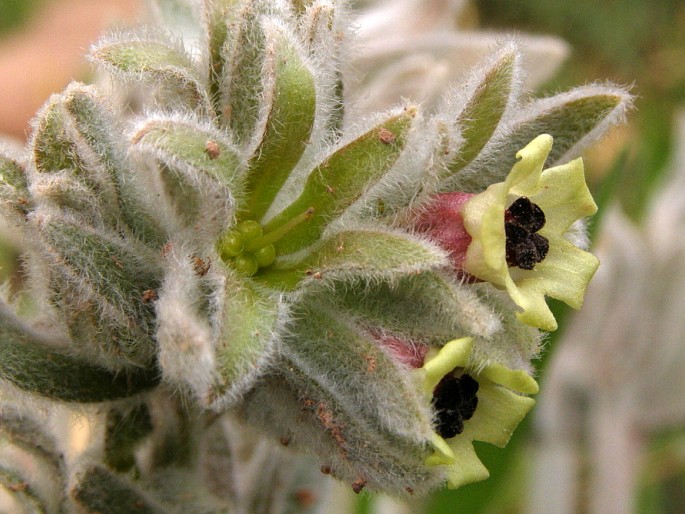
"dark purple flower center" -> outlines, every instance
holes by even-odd
[[[451,438],[463,432],[464,426],[464,421],[471,419],[476,409],[478,402],[477,394],[479,387],[478,382],[466,373],[461,375],[447,374],[436,386],[433,393],[433,405],[436,416],[436,432],[445,439]]]
[[[536,264],[544,260],[549,250],[549,240],[536,232],[544,227],[546,220],[545,215],[541,208],[526,197],[519,197],[505,212],[506,256],[507,264],[511,267],[518,267],[525,270],[532,270]]]

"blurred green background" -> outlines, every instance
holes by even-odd
[[[27,19],[31,12],[40,4],[42,0],[0,0],[0,33],[11,29],[14,27],[18,26]]]

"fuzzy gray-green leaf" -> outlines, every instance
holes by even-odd
[[[567,161],[578,156],[586,146],[599,139],[612,127],[622,122],[626,112],[632,104],[632,97],[622,89],[599,86],[585,86],[569,92],[533,102],[509,121],[507,129],[498,134],[492,151],[476,160],[459,174],[453,185],[458,185],[461,190],[478,192],[485,188],[482,184],[502,181],[509,172],[516,161],[516,153],[540,134],[550,134],[554,139],[554,144],[547,160],[548,166]]]
[[[258,143],[249,164],[246,187],[249,192],[246,217],[257,220],[261,219],[302,155],[309,140],[314,123],[316,103],[316,94],[313,74],[299,52],[297,47],[278,24],[264,22],[267,51],[264,94],[268,107],[265,120],[261,121]]]
[[[165,381],[189,391],[204,407],[220,410],[234,404],[264,371],[265,365],[271,358],[278,342],[277,335],[284,321],[285,309],[281,296],[264,292],[242,276],[218,263],[204,275],[197,274],[191,259],[179,253],[179,249],[172,249],[169,258],[169,268],[157,304],[158,322],[159,360]]]
[[[152,155],[162,162],[161,171],[163,181],[180,220],[187,226],[200,227],[202,231],[216,236],[232,221],[235,208],[235,195],[240,195],[242,188],[243,161],[225,134],[192,118],[176,118],[160,116],[147,119],[138,129],[133,138],[134,147],[145,154]]]
[[[66,113],[60,109],[61,95],[52,95],[48,101],[39,113],[34,121],[34,131],[31,142],[34,165],[37,171],[43,173],[49,173],[65,169],[83,170],[83,166],[78,159],[78,155],[66,134]]]
[[[124,312],[138,319],[145,319],[150,309],[143,304],[143,293],[147,290],[159,288],[160,271],[154,263],[148,261],[143,255],[134,253],[128,245],[114,237],[106,237],[94,231],[79,227],[67,221],[52,219],[41,223],[41,231],[50,245],[63,260],[70,273],[81,278],[93,287],[93,289]]]
[[[341,7],[328,0],[318,0],[308,3],[306,10],[300,18],[300,29],[305,47],[309,52],[310,59],[314,61],[318,70],[317,81],[321,91],[325,91],[324,95],[319,95],[317,109],[320,126],[325,130],[319,137],[329,137],[333,140],[338,140],[342,134],[342,127],[345,109],[343,94],[344,86],[341,65],[341,51],[339,43],[342,32],[336,21],[336,16]]]
[[[512,47],[509,51],[505,52],[485,71],[475,89],[458,116],[456,122],[464,141],[448,167],[449,173],[455,173],[476,158],[480,152],[493,135],[512,99],[512,92],[518,64],[518,54]]]
[[[220,102],[221,96],[221,80],[225,63],[222,56],[222,51],[228,34],[228,25],[231,15],[234,11],[234,5],[239,0],[219,0],[221,1],[205,2],[207,7],[204,13],[205,17],[204,23],[207,34],[207,39],[209,62],[209,91],[214,105],[217,112],[220,112],[221,107]]]
[[[0,204],[4,213],[11,217],[16,218],[23,219],[28,212],[32,202],[28,187],[25,167],[17,160],[8,155],[0,152]]]
[[[351,317],[362,320],[366,323],[379,326],[392,333],[405,335],[409,340],[418,340],[428,343],[441,345],[457,334],[469,335],[473,333],[486,336],[499,329],[499,317],[473,291],[471,285],[461,285],[438,272],[425,272],[420,274],[400,277],[392,283],[360,280],[353,288],[346,284],[332,284],[329,290],[331,300],[338,309],[348,312]]]
[[[62,94],[52,96],[37,117],[32,142],[34,169],[39,172],[31,175],[30,187],[33,195],[61,208],[69,210],[87,224],[105,224],[111,227],[116,226],[120,217],[117,185],[109,167],[113,153],[106,150],[102,139],[112,132],[113,128],[99,112],[83,108],[83,100],[94,93],[89,87],[73,82]]]
[[[630,106],[631,98],[622,90],[606,87],[591,86],[534,102],[515,119],[513,131],[507,136],[507,142],[511,145],[518,145],[519,149],[540,134],[551,134],[554,139],[554,144],[547,161],[551,164],[578,156],[585,139],[590,136],[597,140],[610,128],[622,121],[626,111]],[[509,162],[513,163],[513,158],[509,158]]]
[[[259,116],[260,106],[260,99],[262,95],[262,71],[265,57],[266,45],[263,27],[259,21],[259,9],[258,2],[250,0],[242,3],[239,15],[229,28],[229,35],[224,46],[224,67],[221,114],[241,145],[247,145],[251,138]]]
[[[165,514],[169,511],[132,483],[124,476],[119,476],[100,464],[91,464],[84,467],[78,475],[75,483],[70,492],[72,498],[84,513],[91,514],[119,514],[124,513],[151,514]]]
[[[296,322],[289,327],[291,333],[284,341],[283,353],[316,382],[335,393],[339,401],[349,409],[355,409],[366,422],[376,426],[380,430],[395,432],[398,436],[419,439],[430,434],[430,415],[417,379],[413,381],[410,373],[405,369],[399,369],[368,335],[341,319],[336,319],[334,313],[325,309],[325,302],[312,301],[306,307],[303,301],[294,314],[295,318],[304,321]]]
[[[107,413],[104,450],[105,454],[105,461],[109,467],[121,472],[128,471],[135,463],[134,451],[141,442],[143,438],[151,433],[153,428],[149,410],[145,403],[112,407]]]
[[[157,385],[158,381],[157,371],[153,369],[139,368],[123,372],[114,372],[72,356],[52,345],[42,336],[38,335],[19,322],[3,305],[0,309],[0,379],[27,391],[56,400],[81,403],[109,401],[132,396]]]
[[[211,403],[216,403],[217,407],[232,403],[244,393],[265,370],[265,366],[273,357],[278,340],[277,335],[284,322],[285,307],[280,296],[260,291],[249,283],[241,281],[237,276],[229,275],[227,279],[226,302],[222,316],[222,326],[216,355],[219,373],[227,387],[225,391],[216,390],[217,397],[209,399]]]
[[[203,81],[196,71],[194,64],[182,47],[163,35],[149,31],[138,34],[120,34],[104,39],[92,48],[90,54],[91,59],[103,65],[112,73],[130,81],[139,80],[158,87],[164,96],[165,100],[188,107],[193,110],[198,109],[205,112],[210,112],[211,106]]]
[[[63,451],[49,432],[50,426],[48,422],[50,418],[38,409],[29,411],[21,408],[19,402],[13,405],[7,395],[4,395],[0,412],[0,486],[18,502],[28,507],[28,512],[39,512],[56,513],[59,509],[65,481],[64,473],[65,469]],[[4,512],[23,512],[18,507],[15,511],[7,503],[4,496],[2,506]]]
[[[222,186],[231,188],[238,186],[242,162],[236,150],[223,134],[192,119],[159,117],[146,120],[138,129],[132,138],[132,142],[143,151],[151,153],[170,167],[178,170],[186,176],[191,183],[194,175],[208,177]]]
[[[379,230],[366,229],[339,232],[325,239],[318,245],[303,259],[297,263],[277,265],[266,269],[254,278],[273,287],[292,289],[304,279],[309,276],[311,280],[364,278],[370,280],[382,278],[393,278],[403,275],[419,273],[445,264],[445,253],[438,248],[402,233]]]
[[[382,178],[395,162],[403,151],[407,135],[416,111],[410,108],[389,117],[371,129],[339,147],[310,173],[302,192],[297,199],[267,223],[265,227],[266,233],[279,228],[297,217],[306,218],[277,242],[276,247],[279,254],[286,255],[297,251],[315,242],[328,224],[362,196],[365,190]]]
[[[121,220],[137,235],[147,242],[160,246],[167,240],[167,235],[142,201],[134,176],[137,170],[133,169],[133,163],[127,160],[123,146],[122,129],[94,87],[72,84],[65,94],[63,102],[65,113],[69,115],[73,136],[80,144],[74,146],[84,162],[87,162],[92,175],[97,175],[101,184],[99,190],[108,190],[111,200],[107,207],[111,214],[111,226],[116,227]]]
[[[418,375],[392,362],[389,356],[363,330],[336,316],[321,298],[312,297],[301,303],[294,316],[283,344],[282,357],[272,363],[272,370],[256,383],[239,407],[241,414],[251,425],[289,441],[290,446],[314,453],[334,476],[349,483],[404,496],[413,489],[419,494],[442,481],[438,471],[434,474],[422,464],[430,452],[429,443],[432,431],[431,415],[428,402],[422,394]]]
[[[141,247],[141,253],[137,253],[132,242],[127,242],[111,234],[106,235],[89,228],[80,226],[71,221],[47,215],[38,225],[56,270],[67,283],[81,294],[90,296],[81,298],[82,303],[92,300],[94,312],[125,330],[139,334],[133,339],[135,344],[122,346],[121,350],[127,358],[144,363],[152,356],[154,349],[152,334],[154,323],[154,313],[152,303],[147,300],[148,296],[159,288],[161,280],[161,271],[158,266]]]

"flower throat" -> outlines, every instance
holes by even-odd
[[[512,203],[510,207],[505,211],[506,255],[507,264],[511,267],[518,267],[525,270],[532,270],[536,264],[544,260],[549,250],[549,240],[536,232],[544,227],[546,220],[545,215],[541,208],[526,197],[520,197]]]

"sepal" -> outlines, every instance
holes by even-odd
[[[491,150],[480,155],[451,185],[452,189],[474,192],[482,191],[484,185],[503,180],[516,161],[515,156],[518,151],[540,134],[549,134],[555,139],[555,144],[548,157],[548,165],[563,164],[579,156],[584,149],[601,138],[613,127],[623,122],[626,112],[632,107],[632,96],[622,89],[610,86],[586,86],[547,98],[534,100],[523,106],[508,119],[506,127],[495,135]]]

